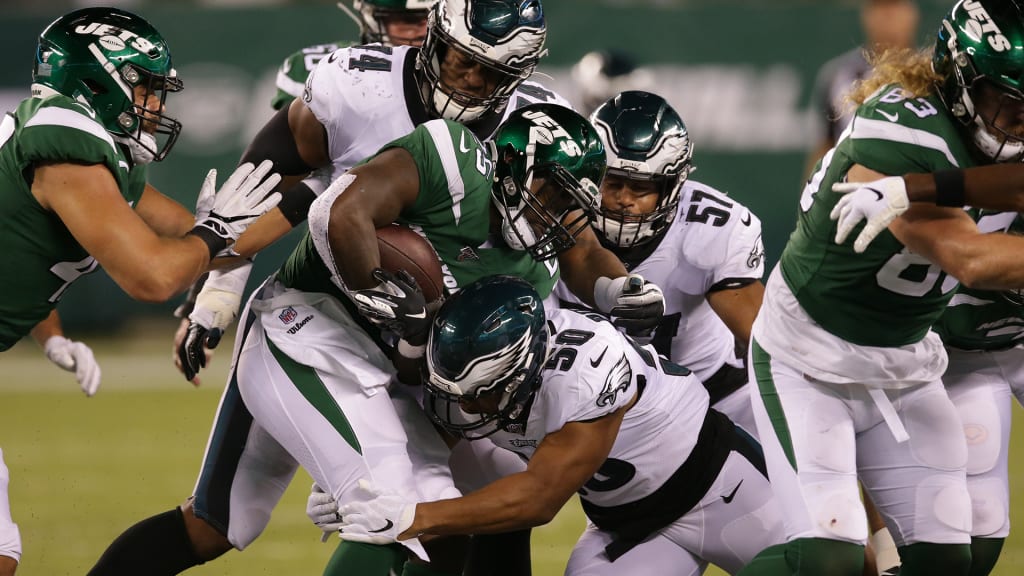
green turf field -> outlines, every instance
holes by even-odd
[[[19,576],[83,575],[113,538],[136,520],[170,509],[191,493],[226,371],[230,342],[226,342],[200,388],[195,390],[175,372],[170,362],[170,325],[143,328],[113,340],[89,339],[104,372],[100,393],[88,400],[79,390],[73,376],[49,364],[33,344],[25,341],[0,357],[0,443],[12,476],[10,490],[12,512],[21,529],[24,550]],[[188,575],[319,575],[334,545],[319,543],[319,532],[303,514],[310,481],[302,471],[278,508],[267,531],[245,552],[232,551],[210,565],[193,569]],[[575,501],[550,524],[533,532],[534,575],[551,576],[559,575],[584,521]],[[1009,576],[1024,573],[1024,535],[1018,533],[1010,537],[994,575]],[[1018,525],[1024,524],[1024,458],[1011,459],[1011,493],[1016,494],[1012,519]],[[1024,448],[1024,427],[1017,407],[1013,449],[1019,454]]]

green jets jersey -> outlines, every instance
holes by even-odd
[[[909,252],[889,231],[883,231],[862,255],[854,252],[851,246],[860,229],[855,229],[843,246],[833,243],[837,224],[828,217],[839,196],[831,190],[832,184],[842,180],[854,163],[889,176],[915,172],[931,172],[952,167],[968,167],[975,164],[954,122],[936,96],[909,98],[899,86],[891,85],[880,89],[856,111],[855,117],[835,147],[819,163],[802,193],[796,226],[779,261],[783,277],[803,309],[827,331],[853,344],[894,348],[920,341],[943,311],[956,286],[956,281],[922,256]]]
[[[430,241],[441,260],[446,290],[451,291],[484,276],[499,274],[516,274],[531,283],[542,297],[547,297],[558,278],[557,259],[541,263],[533,260],[526,251],[513,250],[496,239],[492,245],[490,226],[492,163],[484,148],[472,133],[462,125],[446,120],[434,120],[420,125],[411,133],[384,146],[382,150],[396,147],[406,149],[416,162],[420,181],[420,192],[414,204],[403,211],[397,221],[418,231]],[[331,273],[318,254],[308,232],[278,273],[278,279],[288,287],[310,292],[328,292],[344,302],[348,300],[330,279]]]
[[[287,105],[294,99],[302,95],[307,77],[319,62],[323,58],[340,48],[346,47],[356,44],[352,42],[339,40],[333,43],[310,46],[296,52],[286,58],[283,62],[277,73],[275,82],[277,90],[271,102],[273,109],[279,110]]]
[[[940,336],[945,345],[966,350],[999,350],[1014,346],[1024,340],[1024,301],[1018,292],[998,292],[970,289],[961,287],[933,328]],[[1015,234],[1024,234],[1024,219],[1017,213],[993,213],[982,211],[977,219],[979,230],[983,232],[1007,232]]]
[[[123,150],[95,118],[94,113],[88,106],[60,95],[43,99],[32,98],[22,101],[15,112],[6,114],[0,124],[0,247],[0,274],[3,296],[0,300],[0,351],[8,349],[48,315],[70,284],[79,277],[94,270],[98,264],[74,238],[56,214],[41,207],[31,192],[32,166],[43,163],[103,164],[111,171],[127,203],[134,204],[142,195],[146,176],[144,167],[133,169]],[[75,194],[70,188],[63,193]]]

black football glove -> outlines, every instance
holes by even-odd
[[[424,296],[415,279],[406,270],[399,270],[396,274],[376,267],[371,274],[380,283],[376,288],[350,291],[350,296],[363,316],[371,322],[393,332],[413,346],[425,345],[429,331],[430,317],[427,311]]]
[[[663,293],[657,285],[646,281],[640,275],[629,275],[609,312],[614,317],[613,324],[625,330],[630,336],[639,337],[648,337],[658,325],[664,313],[665,305]]]
[[[222,329],[216,327],[209,330],[193,320],[189,325],[187,332],[178,349],[177,353],[186,379],[190,381],[194,379],[201,369],[206,367],[207,361],[207,355],[204,347],[211,349],[216,348],[223,335]]]

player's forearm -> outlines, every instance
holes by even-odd
[[[50,337],[57,336],[62,336],[63,332],[58,313],[56,309],[52,310],[47,318],[37,324],[31,331],[31,336],[40,346],[44,346],[46,342]]]
[[[431,534],[435,535],[499,533],[543,525],[551,520],[567,499],[556,496],[547,484],[538,480],[529,472],[521,472],[498,480],[477,491],[460,498],[417,504],[414,522],[402,537],[409,537],[420,534]]]
[[[958,243],[958,266],[953,270],[947,270],[965,286],[970,288],[988,290],[1004,290],[1024,288],[1024,237],[998,233],[977,235],[968,241]]]
[[[1011,211],[1024,211],[1024,165],[1018,163],[990,165],[963,170],[963,205],[994,210]],[[903,177],[906,187],[909,200],[913,202],[935,202],[943,196],[942,185],[933,174],[908,174]]]
[[[595,294],[595,284],[600,277],[615,278],[627,275],[627,271],[619,259],[611,252],[598,246],[581,252],[581,257],[572,257],[576,254],[565,253],[569,257],[560,259],[563,280],[573,293],[589,306],[596,307]]]

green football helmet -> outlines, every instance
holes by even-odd
[[[171,56],[165,40],[153,26],[139,16],[114,8],[85,8],[62,16],[49,25],[40,35],[33,72],[32,94],[38,98],[58,93],[88,104],[96,113],[98,120],[116,139],[129,147],[137,162],[159,161],[166,157],[181,131],[181,123],[163,114],[167,93],[182,90],[182,84],[171,64]],[[135,104],[134,92],[140,88],[159,99],[159,110],[147,109]]]
[[[960,0],[943,20],[939,31],[933,57],[933,69],[944,78],[940,86],[940,95],[949,110],[965,129],[973,145],[982,156],[993,162],[1020,161],[1024,156],[1024,126],[1021,119],[1024,108],[1024,13],[1020,4],[1013,0]]]
[[[511,248],[528,251],[536,261],[546,261],[575,246],[575,237],[587,227],[600,202],[599,186],[606,168],[605,150],[593,126],[582,116],[570,109],[555,104],[534,104],[513,111],[498,129],[489,145],[495,165],[492,198],[503,220],[502,229],[504,239]],[[567,222],[566,218],[574,210],[581,211]],[[535,181],[541,181],[542,185],[535,191]]]
[[[541,373],[548,356],[548,332],[542,299],[531,285],[518,277],[501,275],[482,278],[468,285],[447,299],[435,316],[429,336],[426,355],[425,408],[434,421],[450,433],[471,440],[482,438],[526,420],[528,404],[541,383]]]
[[[426,22],[429,11],[436,0],[353,0],[353,7],[356,14],[351,13],[346,5],[340,2],[337,6],[354,18],[359,26],[362,44],[375,43],[380,43],[386,46],[393,46],[398,45],[387,33],[387,24],[390,20],[413,21]],[[414,45],[422,44],[422,37]]]
[[[430,13],[426,38],[417,59],[416,72],[420,83],[423,101],[434,116],[465,123],[477,120],[485,115],[503,112],[511,96],[522,81],[532,75],[540,59],[545,53],[546,25],[540,0],[439,0]],[[472,94],[443,85],[441,67],[449,50],[454,49],[481,66],[482,72],[494,85],[489,95]]]
[[[681,187],[693,169],[692,162],[693,146],[684,122],[672,107],[660,96],[643,91],[626,91],[610,99],[595,110],[590,119],[606,147],[608,155],[608,173],[627,180],[653,182],[658,192],[658,200],[654,210],[643,214],[633,214],[612,210],[601,205],[594,218],[594,228],[610,245],[627,248],[644,244],[663,235],[675,218],[680,198]]]

